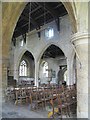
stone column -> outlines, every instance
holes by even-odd
[[[79,61],[77,57],[76,55],[77,61],[76,60],[77,74],[77,118],[88,118],[88,39],[90,39],[90,35],[87,33],[77,33],[73,35],[72,38],[72,42],[74,45],[78,54],[79,58]],[[80,64],[81,61],[81,66]]]
[[[0,118],[2,118],[2,50],[1,49],[2,47],[0,43]],[[1,43],[1,42],[0,42]]]
[[[5,59],[1,59],[3,60],[2,63],[2,87],[5,88],[7,87],[7,60]]]
[[[38,63],[35,59],[35,86],[39,87],[38,86],[38,81],[39,69],[39,61]]]
[[[73,65],[71,59],[67,59],[67,85],[73,85],[74,83],[73,78],[72,80],[73,69]]]
[[[2,3],[0,1],[0,12],[1,10],[0,15],[0,118],[2,118]]]
[[[4,103],[5,99],[5,90],[7,86],[7,71],[8,63],[8,59],[7,59],[3,57],[2,58],[2,99]]]
[[[19,71],[17,66],[15,62],[14,67],[14,79],[17,80],[18,83],[19,77]]]

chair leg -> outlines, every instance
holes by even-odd
[[[22,98],[20,98],[20,103],[22,106]]]
[[[27,95],[26,98],[26,103],[30,102],[29,101]]]
[[[19,104],[18,103],[18,100],[15,100],[15,105]]]

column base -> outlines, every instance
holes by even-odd
[[[77,118],[88,118],[88,112],[78,112],[78,109],[77,111]]]

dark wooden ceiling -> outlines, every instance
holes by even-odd
[[[44,58],[53,58],[60,57],[64,56],[64,54],[62,50],[58,47],[54,45],[50,45],[43,54],[42,56],[42,60]]]
[[[65,8],[61,2],[32,2],[30,3],[29,1],[25,7],[18,21],[13,34],[13,39],[12,37],[13,42],[15,42],[15,38],[16,38],[21,35],[24,39],[26,42],[26,33],[35,29],[38,30],[45,24],[46,24],[52,21],[55,21],[58,31],[60,31],[60,29],[59,18],[67,14],[67,12]],[[56,45],[53,45],[49,46],[42,56],[42,58],[55,58],[59,56],[64,56],[64,53],[60,50],[61,49],[55,46]],[[27,51],[25,54],[26,56],[30,56],[30,58],[34,59],[31,54],[30,55]],[[39,33],[38,35],[40,35]]]
[[[25,57],[26,58],[34,60],[34,58],[32,54],[30,53],[32,52],[26,51],[23,56],[22,59]]]
[[[18,21],[14,32],[13,37],[14,38],[18,37],[18,36],[26,34],[29,30],[31,31],[35,29],[40,29],[40,27],[47,23],[51,22],[51,21],[55,20],[58,30],[59,30],[59,17],[63,16],[67,14],[67,12],[65,8],[61,2],[30,2],[32,3],[27,3],[27,4],[24,9]],[[29,24],[30,22],[30,25]],[[29,28],[30,27],[30,30]]]

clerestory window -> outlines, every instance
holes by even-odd
[[[20,45],[22,48],[24,45],[24,40],[22,38]]]
[[[50,39],[51,38],[54,36],[54,29],[53,28],[49,28],[45,30],[45,34],[46,38]]]

